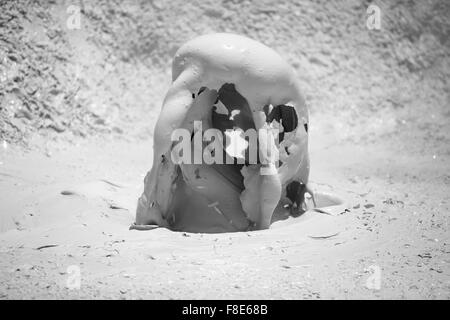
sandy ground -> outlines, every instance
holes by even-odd
[[[93,139],[72,145],[54,144],[46,154],[9,147],[2,151],[0,174],[2,229],[0,236],[0,297],[4,299],[21,298],[100,298],[237,299],[402,298],[448,299],[450,295],[449,192],[449,159],[431,155],[413,156],[397,150],[383,141],[361,142],[337,140],[335,130],[323,120],[311,129],[312,180],[317,191],[335,193],[348,202],[351,211],[335,216],[309,211],[300,217],[277,222],[268,231],[216,234],[177,233],[162,228],[149,231],[129,231],[128,227],[133,222],[135,202],[143,187],[142,180],[151,160],[151,141],[106,142]],[[73,270],[80,270],[80,287],[71,287],[75,274]]]

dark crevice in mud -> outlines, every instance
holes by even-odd
[[[292,201],[291,212],[292,214],[295,208],[295,213],[299,214],[303,214],[302,207],[302,206],[305,200],[306,186],[306,185],[298,181],[293,181],[287,185],[286,188],[286,197],[290,200]]]
[[[285,147],[285,152],[286,150],[287,155],[290,155],[289,148],[287,147]]]
[[[285,132],[290,132],[294,131],[297,127],[298,123],[298,117],[294,107],[286,105],[279,105],[274,107],[267,117],[267,122],[270,123],[274,120],[282,123]]]
[[[198,95],[200,95],[205,89],[206,91],[206,86],[205,88],[204,86],[200,88],[197,94]]]
[[[255,125],[253,121],[252,114],[248,102],[236,89],[234,84],[230,83],[226,83],[218,90],[218,99],[217,104],[219,101],[227,108],[229,115],[220,114],[213,110],[212,117],[213,127],[218,129],[223,132],[228,129],[232,129],[236,127],[240,128],[245,131],[251,128],[255,129]],[[233,121],[229,118],[233,110],[237,110],[240,112],[233,117]]]
[[[275,107],[268,113],[268,108],[265,110],[267,115],[266,120],[267,123],[272,123],[270,122],[276,121],[283,126],[283,132],[279,132],[279,142],[283,142],[285,133],[292,132],[297,128],[298,124],[298,117],[295,108],[291,106],[285,105],[279,105]]]

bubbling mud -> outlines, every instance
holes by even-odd
[[[193,39],[181,47],[175,55],[172,69],[173,83],[167,94],[155,129],[154,142],[154,162],[151,170],[146,177],[144,193],[139,200],[136,218],[136,225],[155,224],[177,230],[204,232],[229,232],[268,228],[278,211],[288,210],[289,214],[298,215],[305,211],[304,196],[308,189],[309,164],[308,145],[308,111],[300,91],[294,71],[276,52],[262,44],[246,37],[230,34],[212,34]],[[202,153],[207,144],[201,137],[204,131],[212,128],[225,135],[230,130],[257,130],[265,133],[264,139],[259,135],[256,144],[246,140],[244,135],[232,143],[222,140],[222,155],[226,161],[222,164],[206,164],[196,161],[180,163],[172,161],[172,152],[177,145],[171,139],[173,131],[180,128],[186,129],[191,135],[193,154],[200,147]],[[258,156],[255,163],[250,161],[251,151],[256,149]],[[244,149],[242,153],[234,153],[235,149]],[[276,150],[265,153],[260,150]],[[202,127],[195,126],[200,120]],[[239,142],[247,147],[238,147]]]

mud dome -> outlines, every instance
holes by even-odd
[[[154,158],[153,167],[146,177],[144,193],[139,200],[136,217],[136,225],[156,224],[178,230],[198,232],[229,232],[268,228],[273,221],[290,214],[298,215],[305,211],[304,200],[309,173],[308,138],[308,112],[293,70],[275,51],[249,38],[232,34],[212,34],[196,38],[183,45],[176,53],[172,68],[173,83],[167,94],[155,129],[154,140]],[[272,154],[264,156],[260,153],[256,164],[249,163],[248,154],[253,146],[249,145],[241,162],[224,146],[223,158],[235,158],[223,162],[232,164],[186,164],[176,165],[170,157],[174,145],[171,137],[174,129],[182,128],[191,131],[191,139],[195,140],[198,133],[194,121],[201,121],[203,130],[214,127],[223,133],[230,129],[267,129],[268,140],[259,139],[257,148],[275,146],[278,151],[281,166],[277,168]],[[271,174],[260,174],[260,170],[269,170]]]

